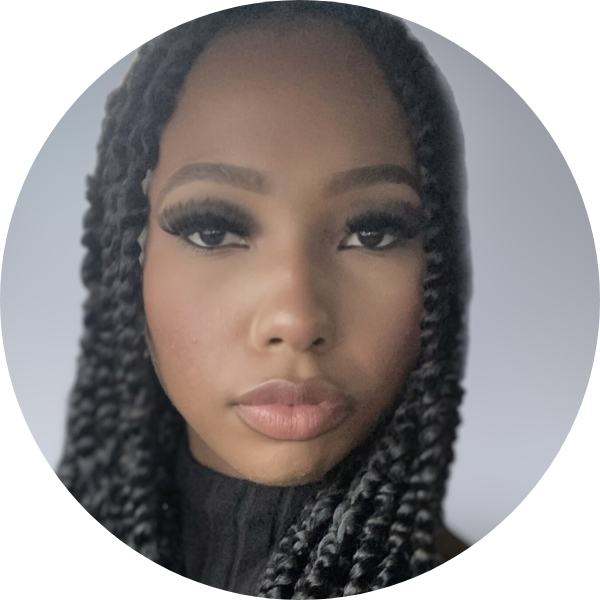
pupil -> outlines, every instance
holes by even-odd
[[[378,246],[382,241],[384,237],[385,233],[382,231],[363,231],[358,233],[358,237],[360,242],[364,246],[368,248],[373,248]]]
[[[199,236],[204,243],[208,245],[219,245],[223,240],[226,234],[226,231],[222,229],[216,229],[205,229],[199,232]]]

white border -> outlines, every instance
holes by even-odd
[[[594,6],[589,0],[573,0],[554,9],[552,3],[527,0],[505,0],[501,2],[423,0],[418,2],[362,2],[367,6],[386,10],[425,26],[460,44],[497,72],[524,98],[553,136],[571,168],[586,204],[596,240],[600,239],[600,210],[598,204],[598,83],[598,46]],[[164,5],[138,0],[103,0],[97,3],[60,0],[45,2],[38,0],[4,6],[2,45],[2,128],[1,153],[3,201],[0,205],[0,244],[3,251],[10,216],[28,169],[51,130],[75,99],[105,70],[144,41],[184,21],[237,3],[176,1]],[[17,405],[2,354],[0,361],[0,425],[2,568],[0,595],[9,598],[25,598],[49,595],[64,598],[165,598],[168,594],[183,600],[205,594],[225,597],[225,593],[206,588],[161,569],[119,543],[88,516],[59,483],[34,442]],[[379,597],[437,598],[441,597],[480,598],[594,597],[599,587],[594,576],[600,530],[596,509],[597,448],[593,443],[600,412],[598,405],[600,369],[596,361],[586,396],[574,426],[556,460],[533,491],[512,515],[468,552],[423,577],[377,593]]]

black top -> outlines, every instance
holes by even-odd
[[[267,561],[277,544],[309,498],[317,491],[319,484],[287,487],[269,486],[227,476],[215,472],[199,463],[192,457],[186,443],[180,450],[177,465],[177,480],[181,495],[183,528],[182,541],[186,577],[210,586],[237,593],[256,596]]]

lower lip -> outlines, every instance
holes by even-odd
[[[317,404],[307,404],[287,405],[283,404],[251,405],[237,404],[236,408],[243,421],[252,429],[272,439],[292,441],[305,441],[319,436],[331,430],[341,423],[348,413],[346,407],[331,402],[325,402]]]

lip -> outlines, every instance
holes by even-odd
[[[253,430],[272,439],[290,441],[303,441],[315,438],[324,434],[336,427],[349,415],[353,402],[352,397],[343,393],[331,384],[321,379],[315,378],[296,383],[282,379],[273,379],[253,388],[236,399],[234,405],[239,417]]]

